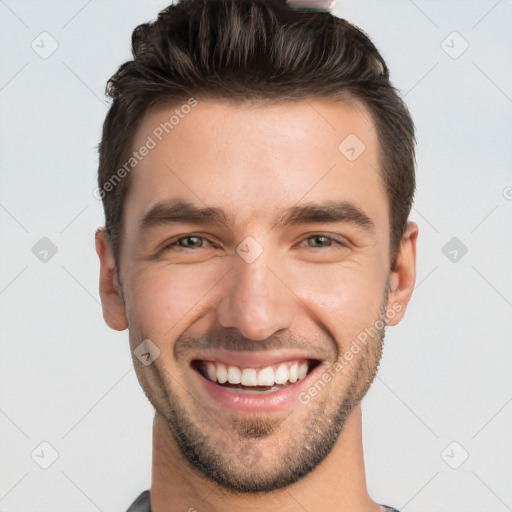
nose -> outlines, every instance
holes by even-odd
[[[217,307],[217,320],[223,327],[233,327],[239,330],[247,339],[257,340],[265,340],[280,330],[290,328],[296,314],[298,298],[286,283],[286,277],[284,269],[264,251],[255,261],[249,263],[236,254],[233,259],[234,267],[227,282],[222,298]]]

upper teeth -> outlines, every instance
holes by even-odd
[[[222,384],[227,382],[233,384],[241,384],[245,386],[272,386],[275,384],[285,384],[288,380],[291,384],[305,377],[308,371],[308,361],[290,361],[258,369],[250,367],[242,367],[215,362],[202,362],[201,366],[206,369],[206,373],[209,379],[213,381]]]

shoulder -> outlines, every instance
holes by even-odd
[[[147,490],[140,494],[137,498],[128,509],[127,512],[151,512],[149,495],[151,491]]]

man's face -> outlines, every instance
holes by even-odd
[[[139,128],[133,147],[154,146],[132,172],[130,191],[125,201],[123,243],[120,259],[124,314],[129,326],[132,353],[146,339],[159,349],[159,356],[147,366],[133,356],[137,376],[150,402],[167,422],[177,447],[202,473],[227,487],[243,491],[270,490],[287,485],[308,473],[328,455],[342,429],[345,420],[370,387],[379,363],[383,339],[382,314],[392,306],[388,292],[390,223],[387,197],[379,173],[377,136],[367,111],[359,104],[312,100],[291,103],[257,104],[248,108],[221,102],[200,102],[167,133],[155,129],[169,121],[177,106],[151,109]],[[192,221],[189,210],[177,207],[178,202],[187,202],[191,208],[214,208],[223,211],[225,223],[211,212]],[[354,347],[354,339],[373,328],[374,335]],[[242,384],[223,383],[226,371],[232,382],[242,378]],[[313,205],[319,208],[301,211],[301,207]]]

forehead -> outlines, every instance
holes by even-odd
[[[248,106],[229,102],[199,101],[194,106],[185,108],[187,104],[155,107],[148,112],[137,130],[132,149],[144,155],[130,174],[131,186],[125,201],[125,225],[138,224],[151,206],[172,198],[187,199],[200,205],[220,206],[242,225],[272,218],[277,210],[303,202],[346,200],[362,206],[370,217],[377,219],[376,227],[387,228],[387,201],[383,184],[378,171],[379,164],[377,135],[370,115],[361,103],[309,99],[295,102],[258,102]]]

